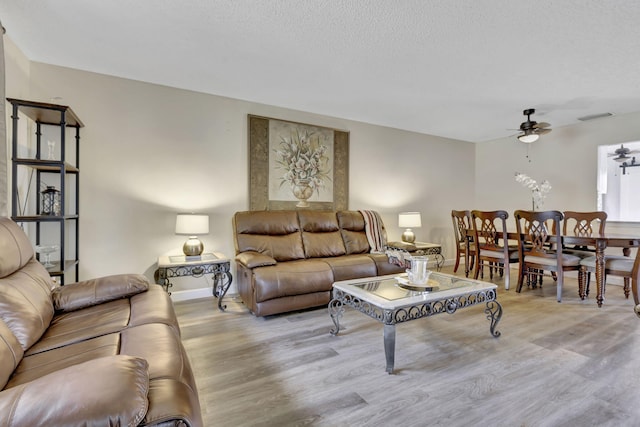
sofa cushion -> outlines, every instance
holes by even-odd
[[[337,217],[346,251],[347,254],[360,254],[370,252],[370,247],[366,236],[364,219],[361,213],[357,211],[337,211]]]
[[[336,214],[334,211],[318,211],[309,210],[305,211],[298,211],[298,218],[302,232],[309,232],[313,233],[318,232],[334,232],[339,230]]]
[[[31,426],[41,425],[60,426],[67,425],[118,426],[136,426],[143,420],[149,405],[147,395],[149,390],[148,365],[144,359],[127,356],[111,356],[97,359],[65,368],[14,388],[0,392],[0,425]]]
[[[336,213],[332,211],[299,211],[298,214],[302,235],[304,249],[306,258],[315,258],[337,256],[344,255],[346,252],[337,221]]]
[[[48,327],[54,314],[54,309],[51,297],[51,289],[54,284],[45,268],[33,258],[19,270],[10,275],[0,279],[0,317],[16,337],[25,351],[35,343],[41,337]]]
[[[305,258],[299,225],[296,211],[262,211],[260,212],[237,212],[232,219],[235,231],[235,238],[236,252],[252,251],[262,253],[280,262]]]
[[[346,252],[339,230],[334,232],[314,233],[309,233],[303,232],[303,241],[306,258],[338,257],[345,254]]]
[[[275,298],[283,297],[330,290],[334,281],[331,267],[327,263],[320,260],[300,260],[263,267],[254,270],[255,279],[255,294],[256,302],[260,302]]]
[[[14,371],[22,359],[23,355],[23,350],[16,338],[3,321],[0,321],[0,390],[4,388]]]
[[[55,309],[62,311],[71,311],[134,295],[148,290],[149,282],[145,276],[138,274],[120,274],[74,283],[54,289],[52,296]]]
[[[20,227],[9,218],[3,217],[0,220],[0,278],[8,276],[26,265],[34,256],[34,250],[31,243],[26,235]]]
[[[376,276],[377,274],[376,263],[366,254],[358,254],[354,255],[347,255],[339,257],[322,259],[331,266],[333,273],[334,281],[339,281],[359,278]]]
[[[60,313],[54,316],[48,329],[35,344],[24,353],[28,355],[47,351],[103,335],[121,331],[129,325],[131,314],[130,304],[128,300],[124,299],[109,302],[79,310]]]
[[[25,355],[7,384],[6,387],[11,388],[34,380],[65,368],[99,358],[104,357],[118,355],[120,352],[120,338],[118,333],[113,333],[84,341],[29,355]]]
[[[248,268],[253,268],[270,265],[274,265],[278,262],[271,257],[261,253],[250,251],[239,253],[235,258],[236,262],[240,263],[244,265]]]
[[[118,332],[130,327],[153,323],[162,323],[168,325],[179,335],[180,331],[170,297],[159,285],[152,284],[146,292],[142,292],[127,298],[112,301],[69,312],[59,312],[53,318],[49,327],[38,342],[33,345],[25,354],[29,355],[46,351],[111,333]]]

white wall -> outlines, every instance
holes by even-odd
[[[391,240],[399,239],[401,231],[397,226],[397,213],[415,209],[423,213],[423,228],[415,230],[418,239],[444,243],[447,258],[454,256],[449,210],[468,205],[473,198],[474,187],[466,184],[474,178],[474,144],[392,129],[346,120],[171,88],[38,63],[29,63],[29,99],[49,102],[52,97],[62,97],[58,102],[70,106],[87,126],[82,131],[80,154],[80,230],[80,279],[114,273],[141,272],[152,278],[158,255],[180,253],[184,237],[173,235],[175,213],[187,211],[207,213],[211,216],[210,235],[202,237],[206,250],[218,250],[232,258],[234,253],[231,225],[232,213],[248,209],[248,166],[247,113],[337,128],[350,131],[350,160],[349,209],[376,209],[381,213]],[[7,96],[19,97],[25,88],[7,75]],[[180,286],[210,287],[209,280],[180,281]]]

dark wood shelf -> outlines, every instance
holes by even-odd
[[[77,127],[83,127],[85,126],[69,106],[33,101],[29,101],[12,98],[7,98],[8,101],[14,105],[18,105],[21,111],[34,121],[46,124],[59,126],[61,123],[61,112],[65,113],[66,126]]]
[[[18,216],[12,216],[12,220],[15,222],[51,222],[73,220],[77,220],[79,215],[66,215],[62,216],[50,215],[40,215]]]
[[[12,160],[17,164],[20,165],[28,166],[41,171],[60,172],[64,168],[66,173],[79,173],[78,168],[71,164],[64,162],[52,160],[31,159],[27,158],[17,158]]]

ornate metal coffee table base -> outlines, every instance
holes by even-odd
[[[502,316],[502,307],[496,299],[496,289],[488,289],[462,293],[459,295],[441,299],[434,299],[423,303],[391,309],[384,309],[344,291],[334,287],[333,297],[328,306],[328,310],[335,327],[329,331],[334,336],[340,332],[340,320],[347,305],[383,323],[384,327],[383,332],[386,363],[386,372],[393,373],[394,368],[396,331],[395,324],[443,313],[453,314],[460,308],[485,303],[486,307],[484,311],[486,317],[490,322],[490,334],[494,337],[498,337],[502,334],[495,329]]]

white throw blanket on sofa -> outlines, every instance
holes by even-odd
[[[365,230],[368,242],[371,248],[370,253],[383,253],[386,246],[386,239],[382,227],[383,223],[379,215],[376,211],[366,210],[360,210],[360,213],[363,215],[365,223]]]

